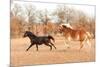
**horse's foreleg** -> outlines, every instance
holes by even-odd
[[[32,44],[25,50],[27,51],[35,44],[30,43]]]
[[[38,44],[36,44],[37,52],[38,50]]]

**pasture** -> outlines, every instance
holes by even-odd
[[[72,4],[68,4],[52,3],[48,4],[43,2],[31,2],[33,3],[25,2],[25,3],[21,1],[21,4],[19,0],[19,2],[12,2],[11,5],[10,17],[11,17],[10,27],[11,33],[10,31],[11,37],[11,57],[10,55],[11,62],[11,66],[17,66],[17,67],[25,65],[29,65],[48,64],[53,64],[66,63],[70,63],[87,62],[91,62],[95,61],[95,22],[95,6],[84,5]],[[57,49],[54,48],[49,45],[51,42],[51,41],[47,39],[51,37],[43,37],[41,38],[36,36],[45,36],[50,35],[54,37],[55,41],[55,43],[54,44]],[[29,31],[35,34],[36,35],[34,38],[33,35],[26,34],[25,36],[24,35],[25,31]],[[87,42],[89,38],[91,44],[84,42],[82,41],[87,40]],[[73,40],[65,44],[65,37],[67,42],[68,41],[71,39]],[[28,51],[28,47],[29,47],[32,42],[31,48]],[[35,45],[33,46],[32,47],[33,44],[37,44]],[[52,48],[51,52],[50,49],[50,48]],[[21,38],[24,36],[25,38]],[[83,43],[84,45],[81,44]],[[46,45],[41,45],[44,44]],[[70,45],[69,47],[67,46]],[[41,4],[41,8],[40,6]],[[82,7],[82,11],[81,9]],[[90,37],[89,35],[90,33]],[[36,46],[37,45],[37,49]],[[86,10],[83,10],[84,9]],[[75,39],[77,40],[74,40]]]
[[[79,43],[80,45],[79,41],[73,41],[69,42],[70,48],[67,48],[65,44],[64,43],[64,37],[60,36],[54,36],[55,40],[55,43],[54,43],[57,48],[55,51],[54,47],[52,51],[49,50],[49,47],[48,47],[44,45],[40,45],[39,47],[39,51],[36,51],[36,47],[35,45],[30,48],[29,51],[26,52],[25,50],[29,47],[30,43],[30,40],[27,38],[17,38],[11,39],[11,66],[17,66],[26,65],[30,65],[45,64],[53,64],[64,63],[85,62],[91,62],[95,61],[95,39],[91,39],[91,45],[88,45],[88,44],[84,42],[84,44],[85,44],[81,50],[79,50],[80,46]]]

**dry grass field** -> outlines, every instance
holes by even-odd
[[[91,62],[95,61],[95,40],[93,39],[91,39],[91,45],[87,45],[87,43],[83,43],[85,44],[83,48],[80,50],[78,50],[80,46],[79,47],[79,42],[77,41],[72,41],[68,44],[70,44],[70,48],[67,48],[65,44],[64,43],[64,38],[59,36],[60,37],[56,37],[55,35],[54,39],[55,37],[55,45],[57,48],[55,51],[54,47],[52,51],[49,50],[49,47],[48,47],[44,45],[39,46],[39,51],[36,51],[36,46],[34,46],[31,48],[30,49],[30,50],[26,52],[25,50],[29,47],[30,43],[30,40],[27,38],[21,38],[11,39],[11,66],[15,66],[26,65],[30,65],[45,64],[54,64],[63,63],[67,63],[82,62]]]

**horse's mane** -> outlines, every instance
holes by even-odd
[[[67,25],[69,26],[65,25],[61,25],[62,27],[68,30],[80,30],[83,31],[81,30],[86,31],[85,28],[81,27],[76,28],[72,28],[70,24]]]
[[[73,29],[64,25],[62,25],[62,27],[68,30],[73,30]]]
[[[65,27],[63,28],[68,28],[73,29],[73,27],[68,23],[67,24],[63,24],[59,25]]]
[[[34,36],[37,37],[35,34],[29,31],[27,31],[25,32],[29,34],[28,35]]]

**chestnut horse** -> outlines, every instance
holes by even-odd
[[[63,33],[63,35],[65,38],[66,39],[68,40],[66,41],[76,40],[80,41],[80,50],[82,48],[84,44],[82,43],[85,41],[87,41],[88,44],[90,44],[90,37],[91,37],[89,33],[90,32],[88,32],[84,29],[73,29],[73,27],[69,24],[62,24],[61,26],[60,24],[59,31],[61,33]],[[68,45],[67,45],[68,47],[70,46]],[[66,43],[65,42],[65,44],[66,44]]]

